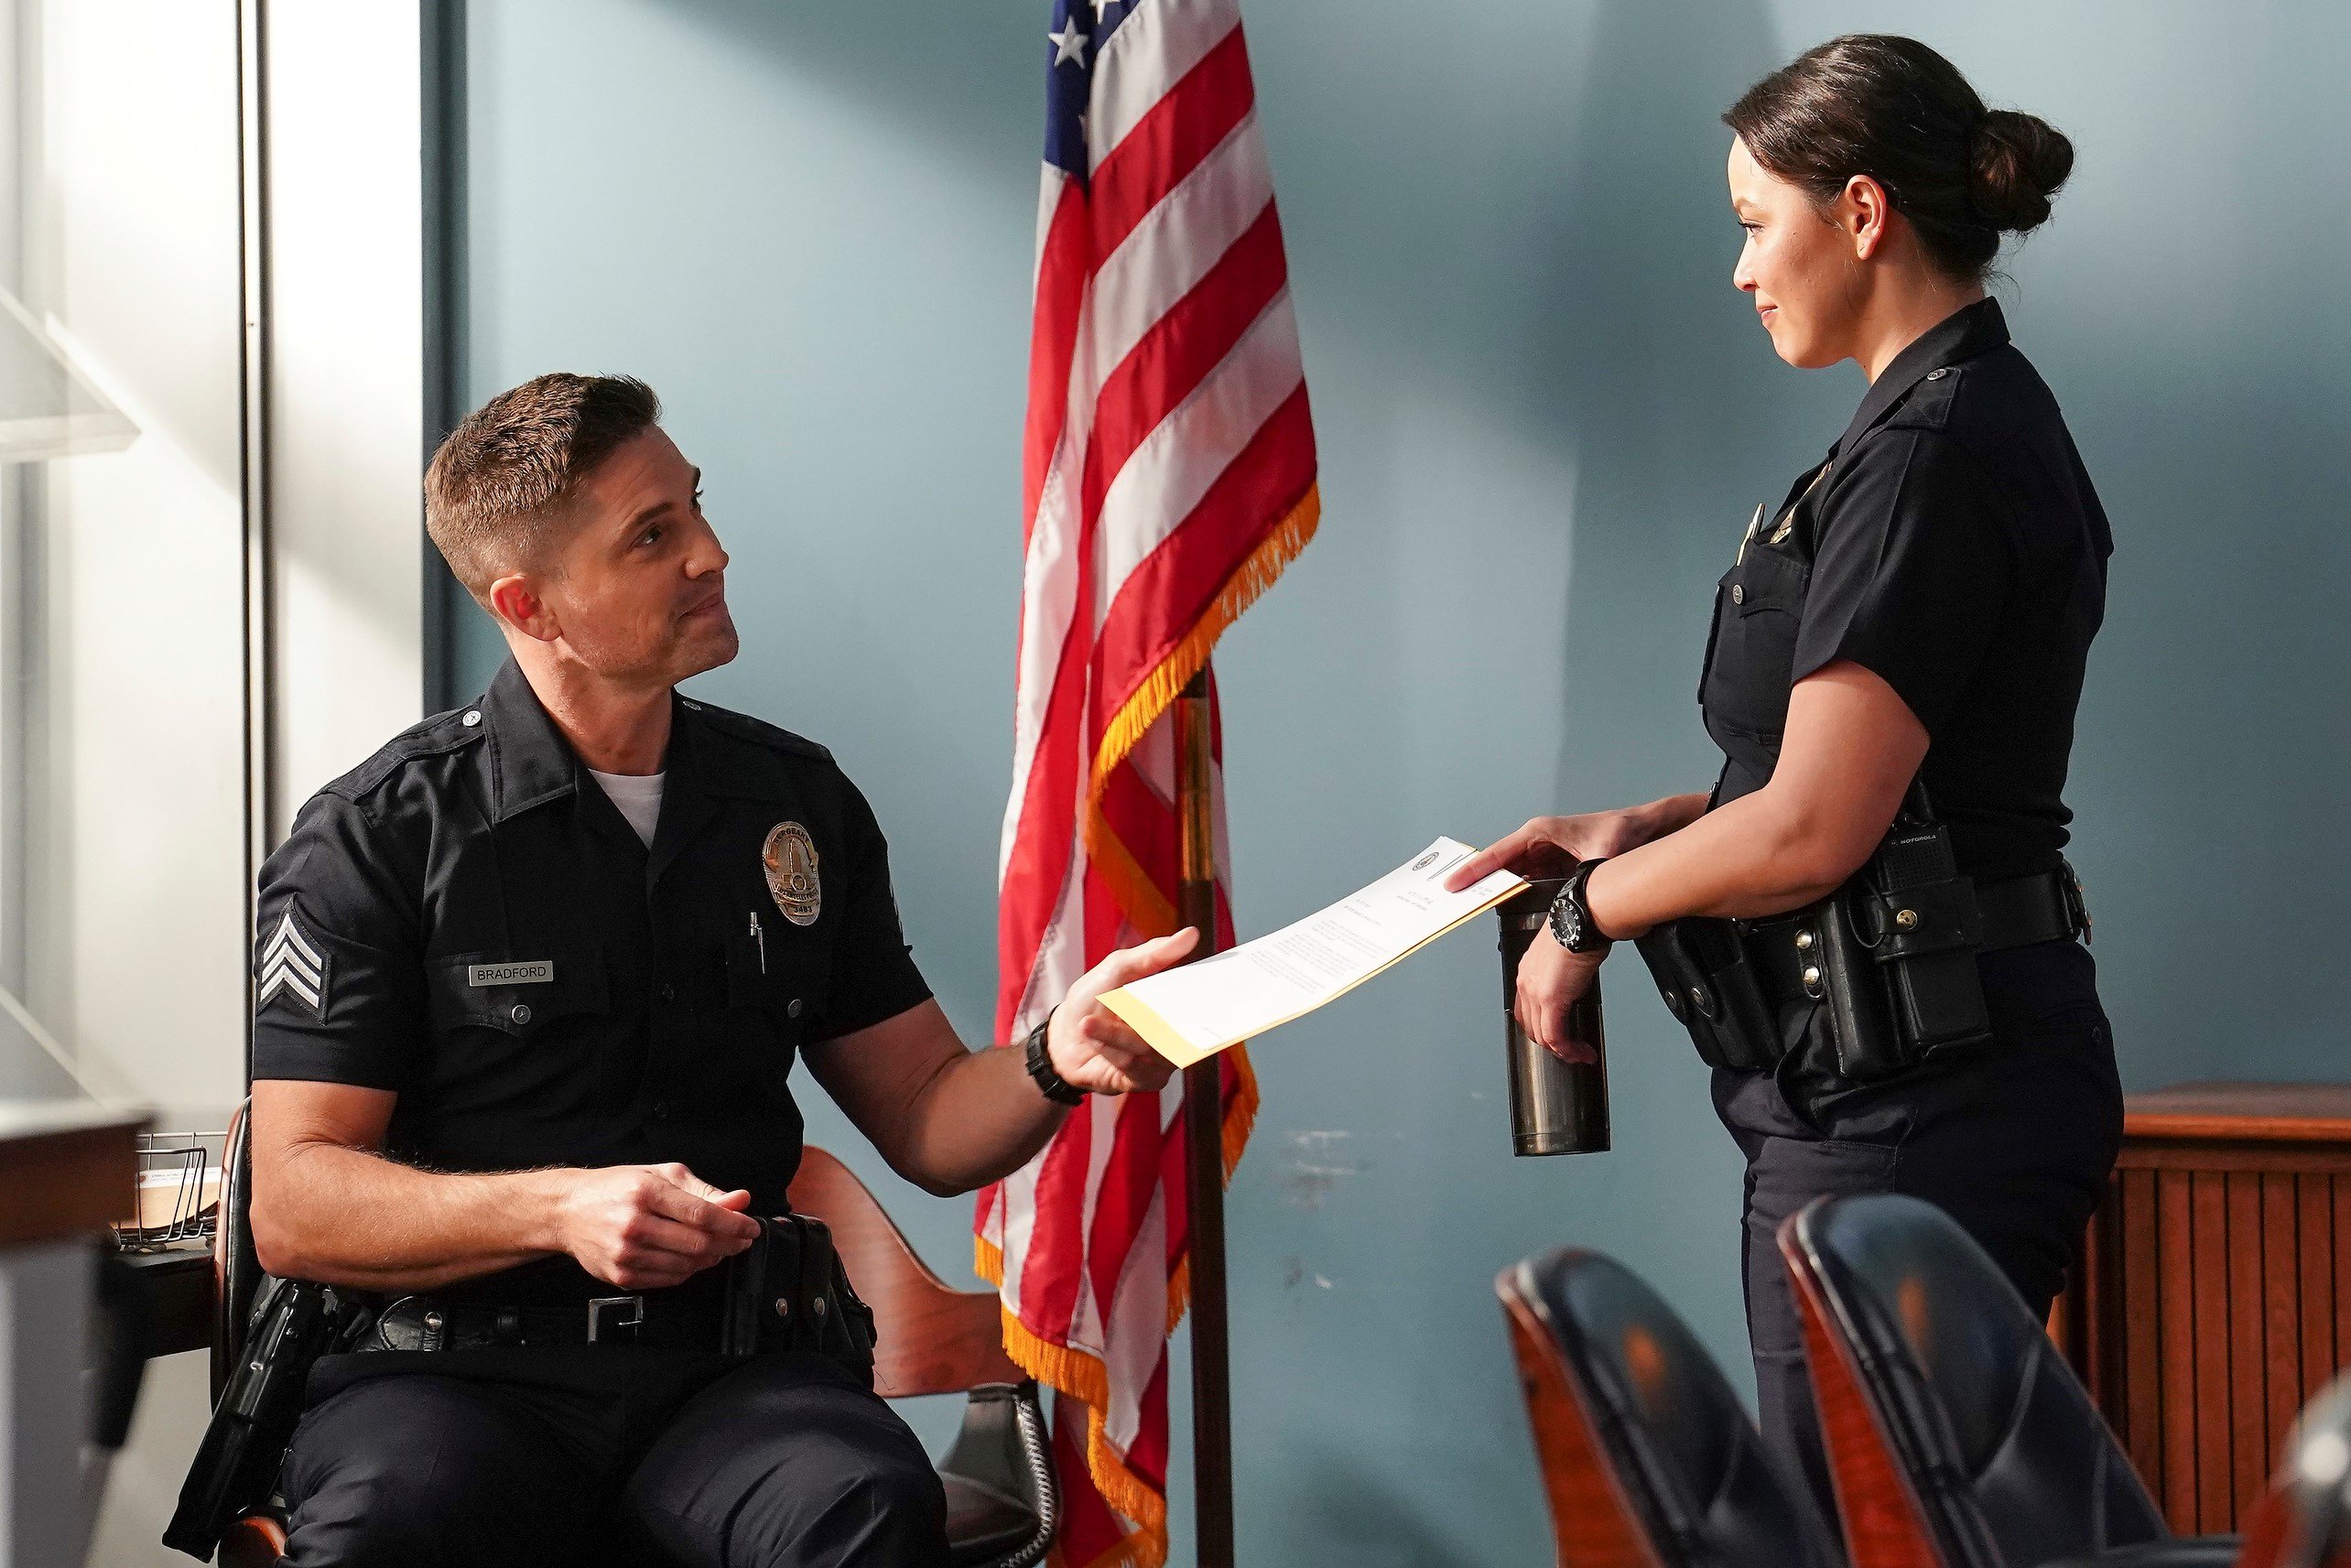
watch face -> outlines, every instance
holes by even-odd
[[[1555,939],[1563,946],[1573,952],[1582,938],[1581,913],[1572,898],[1564,892],[1555,902],[1550,914],[1550,923]]]

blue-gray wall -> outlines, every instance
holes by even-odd
[[[1992,99],[2041,112],[2076,138],[2080,169],[2052,225],[2010,263],[2010,320],[2066,406],[2118,536],[2109,622],[2093,661],[2071,794],[2128,1081],[2342,1076],[2335,952],[2351,916],[2335,806],[2345,775],[2351,315],[2344,304],[2351,14],[2328,0],[2048,5],[1623,0],[1255,0],[1249,23],[1323,449],[1323,535],[1225,644],[1228,752],[1241,923],[1258,931],[1306,910],[1443,832],[1483,839],[1530,816],[1705,786],[1712,769],[1691,697],[1710,590],[1749,511],[1826,448],[1861,392],[1857,373],[1786,370],[1733,289],[1719,111],[1753,77],[1841,29],[1910,30],[1945,49]],[[976,1039],[991,1016],[993,861],[1007,773],[1022,396],[1039,130],[1042,0],[905,0],[881,7],[762,0],[472,0],[468,384],[474,399],[547,368],[634,371],[660,387],[728,545],[745,654],[697,688],[825,740],[869,791],[890,830],[916,949],[953,1016]],[[1627,958],[1609,971],[1618,1152],[1600,1159],[1516,1162],[1506,1154],[1494,959],[1484,930],[1463,935],[1259,1048],[1266,1109],[1231,1196],[1241,1533],[1252,1563],[1538,1562],[1546,1551],[1538,1492],[1488,1281],[1503,1263],[1562,1238],[1612,1249],[1654,1279],[1734,1367],[1742,1350],[1734,1265],[1737,1162],[1706,1108],[1703,1074]],[[969,1212],[881,1183],[932,1259],[959,1272]],[[470,610],[459,660],[481,680],[495,643]],[[823,1141],[852,1141],[828,1106],[811,1117]]]

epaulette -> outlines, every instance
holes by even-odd
[[[1885,427],[1925,428],[1938,430],[1947,427],[1953,407],[1967,372],[1967,361],[1939,367],[1921,377],[1884,422]]]
[[[461,717],[469,708],[460,708],[431,716],[400,733],[363,763],[322,787],[321,792],[355,802],[378,787],[403,765],[425,757],[445,754],[479,741],[485,733],[481,724],[466,725]]]
[[[818,762],[832,762],[832,752],[819,743],[753,717],[694,699],[680,699],[722,733],[764,747]]]

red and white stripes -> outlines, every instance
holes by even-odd
[[[1318,517],[1314,443],[1283,243],[1235,0],[1142,0],[1110,23],[1108,0],[1083,120],[1088,180],[1048,162],[1041,203],[1024,459],[1024,553],[1012,786],[1001,854],[999,1040],[1019,1040],[1089,966],[1115,947],[1173,929],[1178,870],[1170,704],[1223,631],[1306,543]],[[1158,1097],[1089,1100],[1028,1168],[981,1194],[977,1219],[980,1268],[1001,1284],[1013,1357],[1087,1408],[1085,1433],[1057,1433],[1057,1451],[1083,1460],[1090,1487],[1073,1498],[1060,1553],[1069,1568],[1164,1558],[1166,1337],[1183,1304],[1184,1166],[1179,1081]],[[1237,1158],[1256,1098],[1244,1054],[1228,1052],[1226,1161]],[[1221,773],[1216,803],[1222,873]]]

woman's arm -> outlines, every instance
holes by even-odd
[[[1886,680],[1858,664],[1840,660],[1793,686],[1780,758],[1770,784],[1594,871],[1585,892],[1596,923],[1609,936],[1636,937],[1663,921],[1686,915],[1764,916],[1800,907],[1831,892],[1858,871],[1883,838],[1928,749],[1927,731]]]
[[[1592,872],[1584,892],[1598,929],[1610,937],[1637,937],[1662,922],[1687,915],[1762,916],[1799,907],[1831,892],[1860,868],[1883,838],[1929,746],[1925,729],[1884,678],[1852,662],[1839,660],[1793,687],[1781,754],[1768,785],[1609,860]],[[1573,1060],[1587,1053],[1566,1035],[1567,1008],[1588,989],[1608,949],[1570,955],[1545,931],[1539,933],[1521,962],[1514,1013],[1532,1039]]]

